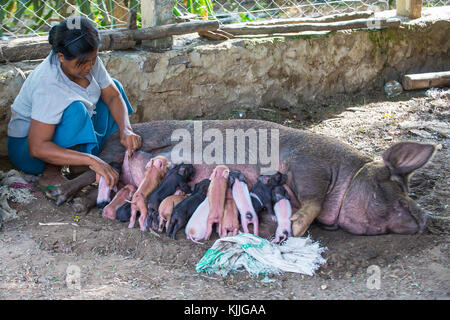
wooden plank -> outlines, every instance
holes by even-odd
[[[404,90],[409,90],[422,89],[434,87],[441,87],[450,86],[450,71],[446,71],[442,72],[436,72],[417,74],[413,74],[405,75],[402,80],[402,83]]]

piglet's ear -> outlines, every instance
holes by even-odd
[[[435,150],[435,146],[430,144],[423,144],[411,142],[403,142],[394,145],[384,152],[383,159],[393,175],[409,175],[410,173],[426,164],[432,156]]]

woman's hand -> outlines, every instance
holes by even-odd
[[[90,169],[96,172],[96,182],[99,183],[101,177],[103,177],[104,178],[106,183],[111,190],[118,182],[119,180],[119,173],[113,168],[111,166],[101,159],[95,156],[91,155],[91,159],[92,159],[91,163],[89,166]]]
[[[130,156],[131,156],[133,151],[135,151],[141,148],[142,144],[142,138],[131,130],[130,129],[126,129],[120,132],[120,141],[123,146],[127,149],[129,157]]]

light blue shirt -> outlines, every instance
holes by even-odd
[[[8,136],[19,138],[27,137],[31,119],[50,124],[59,124],[64,111],[73,101],[82,101],[91,118],[95,111],[95,107],[101,95],[101,90],[109,86],[113,82],[99,57],[86,78],[91,82],[85,89],[69,79],[61,69],[61,65],[56,56],[50,53],[47,57],[29,76],[24,83],[19,93],[11,107],[12,116],[8,126]]]

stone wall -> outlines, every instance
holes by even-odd
[[[295,107],[340,93],[349,93],[381,89],[387,80],[401,80],[403,74],[450,70],[450,20],[450,7],[435,8],[424,8],[422,18],[411,21],[404,21],[400,27],[373,31],[367,30],[290,34],[268,37],[237,38],[221,42],[210,42],[190,37],[178,37],[172,50],[161,53],[138,50],[120,51],[99,54],[111,76],[121,81],[136,112],[131,119],[133,123],[161,119],[184,119],[212,113],[223,112],[238,108],[256,108],[260,106]],[[38,63],[23,63],[0,65],[0,106],[1,110],[0,131],[0,153],[6,153],[6,129],[10,114],[9,108],[26,76]],[[394,10],[380,13],[385,16],[395,15]]]

